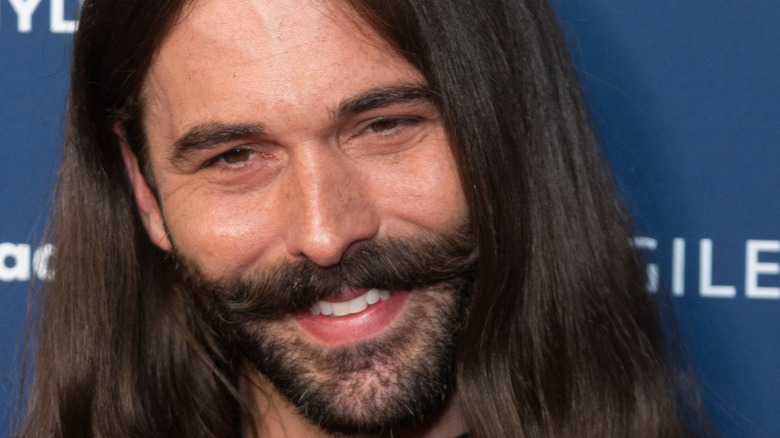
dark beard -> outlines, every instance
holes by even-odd
[[[455,345],[458,332],[465,321],[476,258],[475,243],[469,233],[459,232],[449,236],[425,239],[389,239],[361,242],[351,249],[337,266],[321,267],[308,260],[285,262],[273,269],[236,278],[206,279],[195,264],[179,254],[174,255],[184,282],[196,296],[212,325],[227,342],[253,365],[307,418],[327,432],[342,434],[377,434],[416,423],[437,410],[447,399],[453,388]],[[288,327],[290,315],[309,309],[315,303],[345,288],[370,288],[411,291],[407,310],[396,324],[380,335],[352,345],[329,347],[312,344]]]

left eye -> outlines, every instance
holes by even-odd
[[[396,131],[416,125],[420,123],[422,119],[409,116],[411,117],[392,117],[376,119],[366,126],[366,130],[379,134],[390,134]]]
[[[394,129],[398,127],[401,122],[397,119],[381,119],[370,124],[367,128],[369,130],[378,133],[380,133]]]
[[[219,159],[225,163],[230,164],[235,164],[242,163],[248,161],[251,157],[253,152],[248,149],[236,148],[220,155]]]

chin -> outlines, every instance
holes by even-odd
[[[417,424],[435,413],[447,402],[454,387],[454,363],[456,339],[466,312],[467,294],[465,284],[441,285],[424,291],[411,291],[398,317],[382,332],[357,342],[335,345],[322,342],[301,329],[294,316],[271,321],[260,321],[243,324],[234,331],[235,346],[254,367],[273,384],[274,389],[285,398],[305,417],[318,427],[330,433],[348,435],[377,434]]]

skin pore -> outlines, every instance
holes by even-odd
[[[141,215],[151,240],[163,250],[176,252],[202,277],[214,282],[235,278],[250,281],[279,264],[306,261],[322,268],[336,267],[372,242],[400,239],[418,243],[454,234],[466,222],[467,208],[450,145],[433,95],[419,72],[342,8],[325,2],[196,0],[186,7],[148,72],[143,94],[145,131],[157,197],[153,196],[130,150],[122,148]],[[392,382],[402,380],[408,364],[424,363],[431,355],[429,344],[451,344],[455,329],[438,330],[444,320],[457,323],[459,303],[457,287],[432,285],[412,290],[392,289],[390,297],[343,317],[293,313],[267,321],[254,322],[238,330],[259,358],[272,351],[290,349],[281,360],[301,365],[314,385],[332,384],[334,379],[314,358],[333,357],[357,358],[356,352],[394,347],[391,353],[361,359],[367,364],[350,374],[339,374],[333,387],[334,411],[354,414],[361,425],[372,416],[362,412],[360,403],[394,398]],[[332,436],[300,414],[300,409],[279,391],[279,385],[248,367],[242,389],[257,402],[257,432],[265,436]],[[452,437],[465,431],[457,413],[457,397],[448,397],[429,420],[403,436]],[[321,299],[339,304],[368,293],[371,287],[346,284]]]

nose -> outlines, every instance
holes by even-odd
[[[337,264],[353,244],[375,237],[379,227],[379,218],[368,188],[367,176],[346,158],[326,147],[312,146],[297,150],[288,173],[288,220],[286,242],[288,252],[295,257],[306,257],[321,266],[329,266]]]

